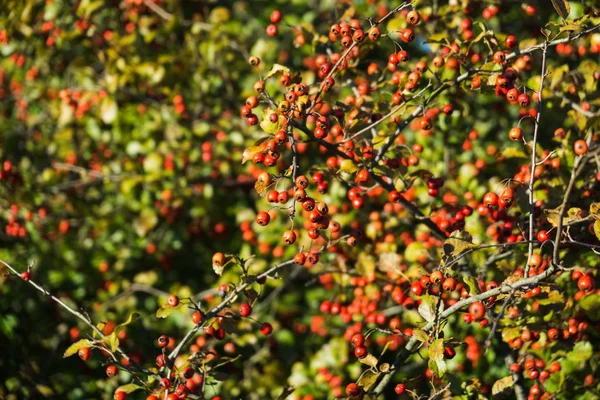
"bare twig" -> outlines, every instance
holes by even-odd
[[[528,276],[530,265],[530,261],[533,255],[534,222],[534,212],[535,208],[534,197],[535,170],[537,165],[537,144],[538,134],[541,116],[543,109],[543,100],[542,95],[546,73],[546,59],[548,43],[544,41],[544,45],[542,48],[542,56],[541,79],[540,87],[538,93],[538,107],[536,117],[536,121],[533,134],[530,175],[528,190],[529,200],[529,239],[528,256],[525,268],[525,276]]]

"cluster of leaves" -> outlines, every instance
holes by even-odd
[[[384,395],[439,396],[484,397],[526,389],[531,395],[597,397],[598,333],[600,294],[593,292],[600,240],[598,133],[600,125],[598,13],[593,3],[552,0],[553,5],[467,1],[400,3],[389,1],[348,2],[299,0],[294,2],[135,0],[25,0],[11,3],[0,14],[0,226],[0,259],[32,275],[22,279],[6,270],[0,289],[0,335],[5,344],[0,362],[0,398],[112,398],[116,390],[143,398],[170,378],[204,398],[325,398]],[[522,108],[505,100],[506,70],[514,66],[519,75],[509,83],[533,99]],[[88,318],[94,330],[23,282],[30,279]],[[322,212],[316,218],[297,196],[299,175],[309,177],[306,192]],[[285,132],[273,166],[260,165],[279,131]],[[352,30],[366,33],[342,42],[331,25],[352,22]],[[251,96],[259,98],[252,115],[239,116],[240,105]],[[502,209],[481,201],[488,192],[501,193]],[[290,195],[273,207],[265,198],[273,190]],[[558,254],[546,236],[557,231],[564,244]],[[271,223],[259,227],[254,218],[266,209]],[[528,231],[538,234],[534,252],[528,254]],[[103,368],[118,364],[119,376],[106,378]],[[406,12],[418,10],[422,22],[414,26]],[[517,125],[524,133],[517,143],[508,132]],[[537,276],[550,279],[522,286],[523,279]],[[580,154],[574,144],[582,139],[590,149]],[[527,187],[533,177],[534,205],[529,202]],[[157,349],[156,338],[167,336],[165,349]],[[255,308],[242,317],[240,302]],[[179,378],[190,367],[194,378]],[[495,290],[499,292],[478,300],[477,296]],[[506,187],[515,193],[505,200]]]

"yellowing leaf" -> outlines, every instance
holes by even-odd
[[[246,148],[243,153],[241,163],[243,164],[254,157],[255,154],[263,150],[261,146],[251,146],[247,148]]]
[[[492,396],[495,397],[501,394],[505,395],[511,392],[514,384],[514,380],[512,376],[513,375],[509,375],[496,381],[493,385],[492,390]]]
[[[429,337],[426,332],[421,329],[417,328],[413,329],[412,335],[418,340],[425,343],[429,341]]]
[[[363,391],[368,391],[377,381],[378,378],[380,374],[379,372],[375,372],[371,370],[367,370],[360,378],[357,383],[358,386],[363,387]]]
[[[596,215],[600,214],[600,202],[597,202],[590,204],[589,210],[590,214],[595,215]]]
[[[368,354],[364,357],[359,359],[360,362],[369,366],[373,368],[376,368],[378,361],[376,357],[371,354]]]
[[[254,186],[256,191],[259,196],[264,197],[266,194],[267,188],[262,181],[258,180],[257,180]]]
[[[507,147],[507,148],[503,150],[500,154],[502,157],[507,158],[528,158],[528,155],[523,151],[517,148],[513,147]]]
[[[123,385],[119,387],[115,390],[115,392],[119,392],[119,391],[127,393],[131,393],[138,390],[143,389],[143,387],[135,384],[130,383],[130,384]]]
[[[353,161],[349,159],[344,159],[340,164],[340,172],[352,173],[357,172],[358,168],[354,163]]]
[[[594,232],[598,240],[600,240],[600,219],[597,219],[594,224]]]
[[[279,74],[290,74],[290,70],[289,68],[282,65],[275,63],[269,72],[265,77],[265,80]]]
[[[106,344],[111,352],[115,352],[117,349],[119,345],[119,340],[116,331],[112,331],[114,332],[109,335],[105,336],[102,340],[102,342]]]
[[[100,116],[103,122],[107,124],[111,124],[116,119],[118,110],[116,101],[109,97],[105,97],[102,102],[100,106]]]
[[[552,3],[555,9],[558,14],[563,20],[567,19],[570,12],[570,5],[568,1],[566,0],[552,0]]]
[[[477,280],[473,277],[469,275],[465,275],[464,277],[463,275],[463,280],[469,287],[471,296],[475,295],[479,293],[479,286]]]
[[[453,231],[450,236],[444,243],[443,248],[444,255],[447,257],[455,257],[467,250],[476,246],[472,242],[472,237],[468,232],[464,231]]]
[[[69,357],[77,353],[80,349],[90,347],[94,345],[94,342],[88,339],[81,339],[70,346],[68,347],[63,356],[64,358]]]

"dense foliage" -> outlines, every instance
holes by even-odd
[[[0,9],[0,284],[0,398],[280,399],[371,398],[598,398],[600,297],[598,266],[600,247],[600,11],[595,0],[578,1],[372,0],[366,1],[12,0]]]

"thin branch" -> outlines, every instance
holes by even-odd
[[[30,279],[26,282],[51,299],[68,312],[82,321],[94,331],[100,338],[104,338],[106,335],[95,325],[91,321],[87,316],[80,312],[75,310],[58,298],[42,287],[41,285]],[[145,370],[138,365],[119,347],[117,347],[116,352],[137,370],[147,375],[154,375],[150,372]],[[20,279],[20,273],[6,262],[0,259],[0,263],[10,270],[14,275]],[[119,364],[124,368],[130,370],[122,363]],[[137,379],[140,379],[135,374],[131,374]],[[102,349],[108,352],[108,349]]]
[[[504,284],[496,288],[488,290],[477,295],[463,299],[459,301],[447,309],[441,314],[441,318],[447,318],[465,307],[473,303],[485,300],[493,296],[497,296],[501,294],[507,294],[522,288],[526,288],[533,287],[556,272],[557,270],[556,266],[552,265],[547,270],[535,276],[523,279],[511,284]],[[394,373],[403,363],[417,348],[420,342],[414,335],[398,355],[393,366],[388,373],[384,374],[381,380],[374,389],[372,393],[376,395],[381,394],[391,379]],[[426,331],[434,327],[434,321],[428,323],[420,329]]]
[[[535,170],[537,166],[537,144],[538,134],[541,116],[543,109],[543,100],[542,95],[546,73],[546,58],[548,45],[545,41],[542,50],[542,56],[541,79],[540,87],[538,93],[538,107],[536,117],[536,122],[533,134],[531,159],[530,176],[528,189],[529,199],[529,239],[528,256],[525,268],[525,276],[528,276],[530,265],[530,261],[533,255],[534,222],[534,213],[535,209],[534,196]]]
[[[269,269],[253,278],[246,281],[240,285],[217,305],[207,312],[205,318],[201,323],[196,325],[190,330],[187,333],[174,350],[168,355],[169,359],[174,360],[179,354],[184,345],[202,328],[207,321],[213,318],[226,307],[242,292],[248,287],[261,278],[265,278],[282,268],[294,264],[294,260],[288,260]]]

